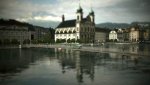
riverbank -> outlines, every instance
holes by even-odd
[[[141,46],[140,48],[138,44],[133,45],[125,44],[108,44],[96,46],[94,45],[84,45],[80,46],[79,44],[29,44],[27,45],[22,45],[22,48],[54,48],[62,50],[63,49],[68,49],[78,51],[84,51],[93,52],[108,53],[116,53],[120,55],[124,55],[129,56],[129,55],[136,56],[150,56],[149,50],[150,45],[146,46],[147,47],[144,51],[143,49],[143,45],[141,49]],[[0,49],[8,49],[19,48],[19,45],[15,45],[17,46],[0,46]],[[128,46],[128,50],[127,48]],[[142,52],[141,50],[142,48]]]

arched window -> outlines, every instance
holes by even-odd
[[[63,34],[63,31],[60,31],[60,34]]]
[[[72,33],[71,29],[68,33]]]
[[[57,31],[54,33],[59,34],[59,32]]]
[[[64,31],[64,34],[67,34],[67,31]]]
[[[76,33],[75,29],[73,32],[74,33]]]
[[[77,16],[77,20],[79,20],[79,16]]]

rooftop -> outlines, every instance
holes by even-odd
[[[67,20],[60,23],[57,28],[70,27],[75,27],[76,23],[76,20],[74,19],[72,20]]]

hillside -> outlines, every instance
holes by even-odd
[[[101,24],[96,24],[96,27],[104,28],[108,28],[112,29],[117,28],[127,28],[131,25],[130,24],[124,23],[99,23]]]

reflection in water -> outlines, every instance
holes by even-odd
[[[38,85],[42,85],[44,84],[39,82],[47,82],[48,85],[65,85],[69,83],[69,84],[78,85],[78,84],[97,85],[101,84],[104,85],[112,85],[112,83],[116,85],[126,85],[126,81],[129,81],[128,85],[137,85],[139,82],[141,85],[148,84],[149,77],[147,76],[150,76],[150,57],[146,56],[132,56],[120,54],[112,53],[89,52],[78,51],[61,49],[37,48],[31,48],[27,49],[0,49],[0,85],[24,85],[28,84],[31,85],[35,84]],[[145,50],[145,49],[150,50],[146,47],[137,47],[140,49]],[[123,49],[125,51],[129,50],[128,47],[124,46]],[[133,48],[134,52],[136,52],[134,49],[138,48],[135,46],[129,48]],[[13,84],[10,82],[11,78],[15,83]],[[142,77],[146,78],[142,81]],[[33,83],[33,81],[37,82],[39,83]],[[123,46],[121,46],[117,48],[121,48]],[[25,78],[22,78],[22,74],[23,76]],[[26,81],[26,80],[30,80],[31,81]],[[22,81],[21,83],[18,81]],[[138,81],[141,80],[142,82]],[[48,62],[49,64],[46,63]]]
[[[94,79],[94,65],[95,61],[94,57],[95,58],[92,53],[82,52],[82,53],[81,55],[80,51],[74,51],[74,52],[71,50],[59,50],[55,49],[55,50],[57,54],[57,56],[56,56],[59,60],[60,63],[62,67],[62,73],[63,73],[67,72],[65,71],[71,69],[76,69],[76,73],[77,81],[80,83],[84,82],[83,77],[83,75],[88,75],[92,82]]]
[[[106,44],[103,46],[101,47],[109,50],[112,51],[112,50],[118,52],[123,52],[136,53],[142,53],[148,55],[150,55],[150,45],[148,44]]]
[[[43,54],[45,50],[46,49],[23,49],[23,51],[22,53],[22,49],[1,49],[0,52],[0,72],[1,76],[0,74],[0,79],[4,80],[8,78],[4,78],[7,77],[13,76],[17,73],[19,73],[26,69],[28,69],[30,64],[34,64],[35,61],[40,59],[41,57],[42,59]]]
[[[77,80],[79,83],[83,83],[85,77],[83,76],[88,76],[88,77],[91,81],[95,81],[94,80],[95,67],[102,67],[110,71],[117,71],[134,70],[143,70],[143,67],[147,67],[150,66],[150,64],[145,64],[145,58],[147,57],[140,58],[142,57],[136,56],[132,56],[124,55],[113,53],[98,53],[84,52],[68,50],[59,50],[55,49],[56,53],[62,67],[62,73],[63,73],[67,72],[65,71],[71,69],[76,69],[76,76]],[[147,62],[150,62],[150,57],[149,59],[148,57],[149,61]]]

